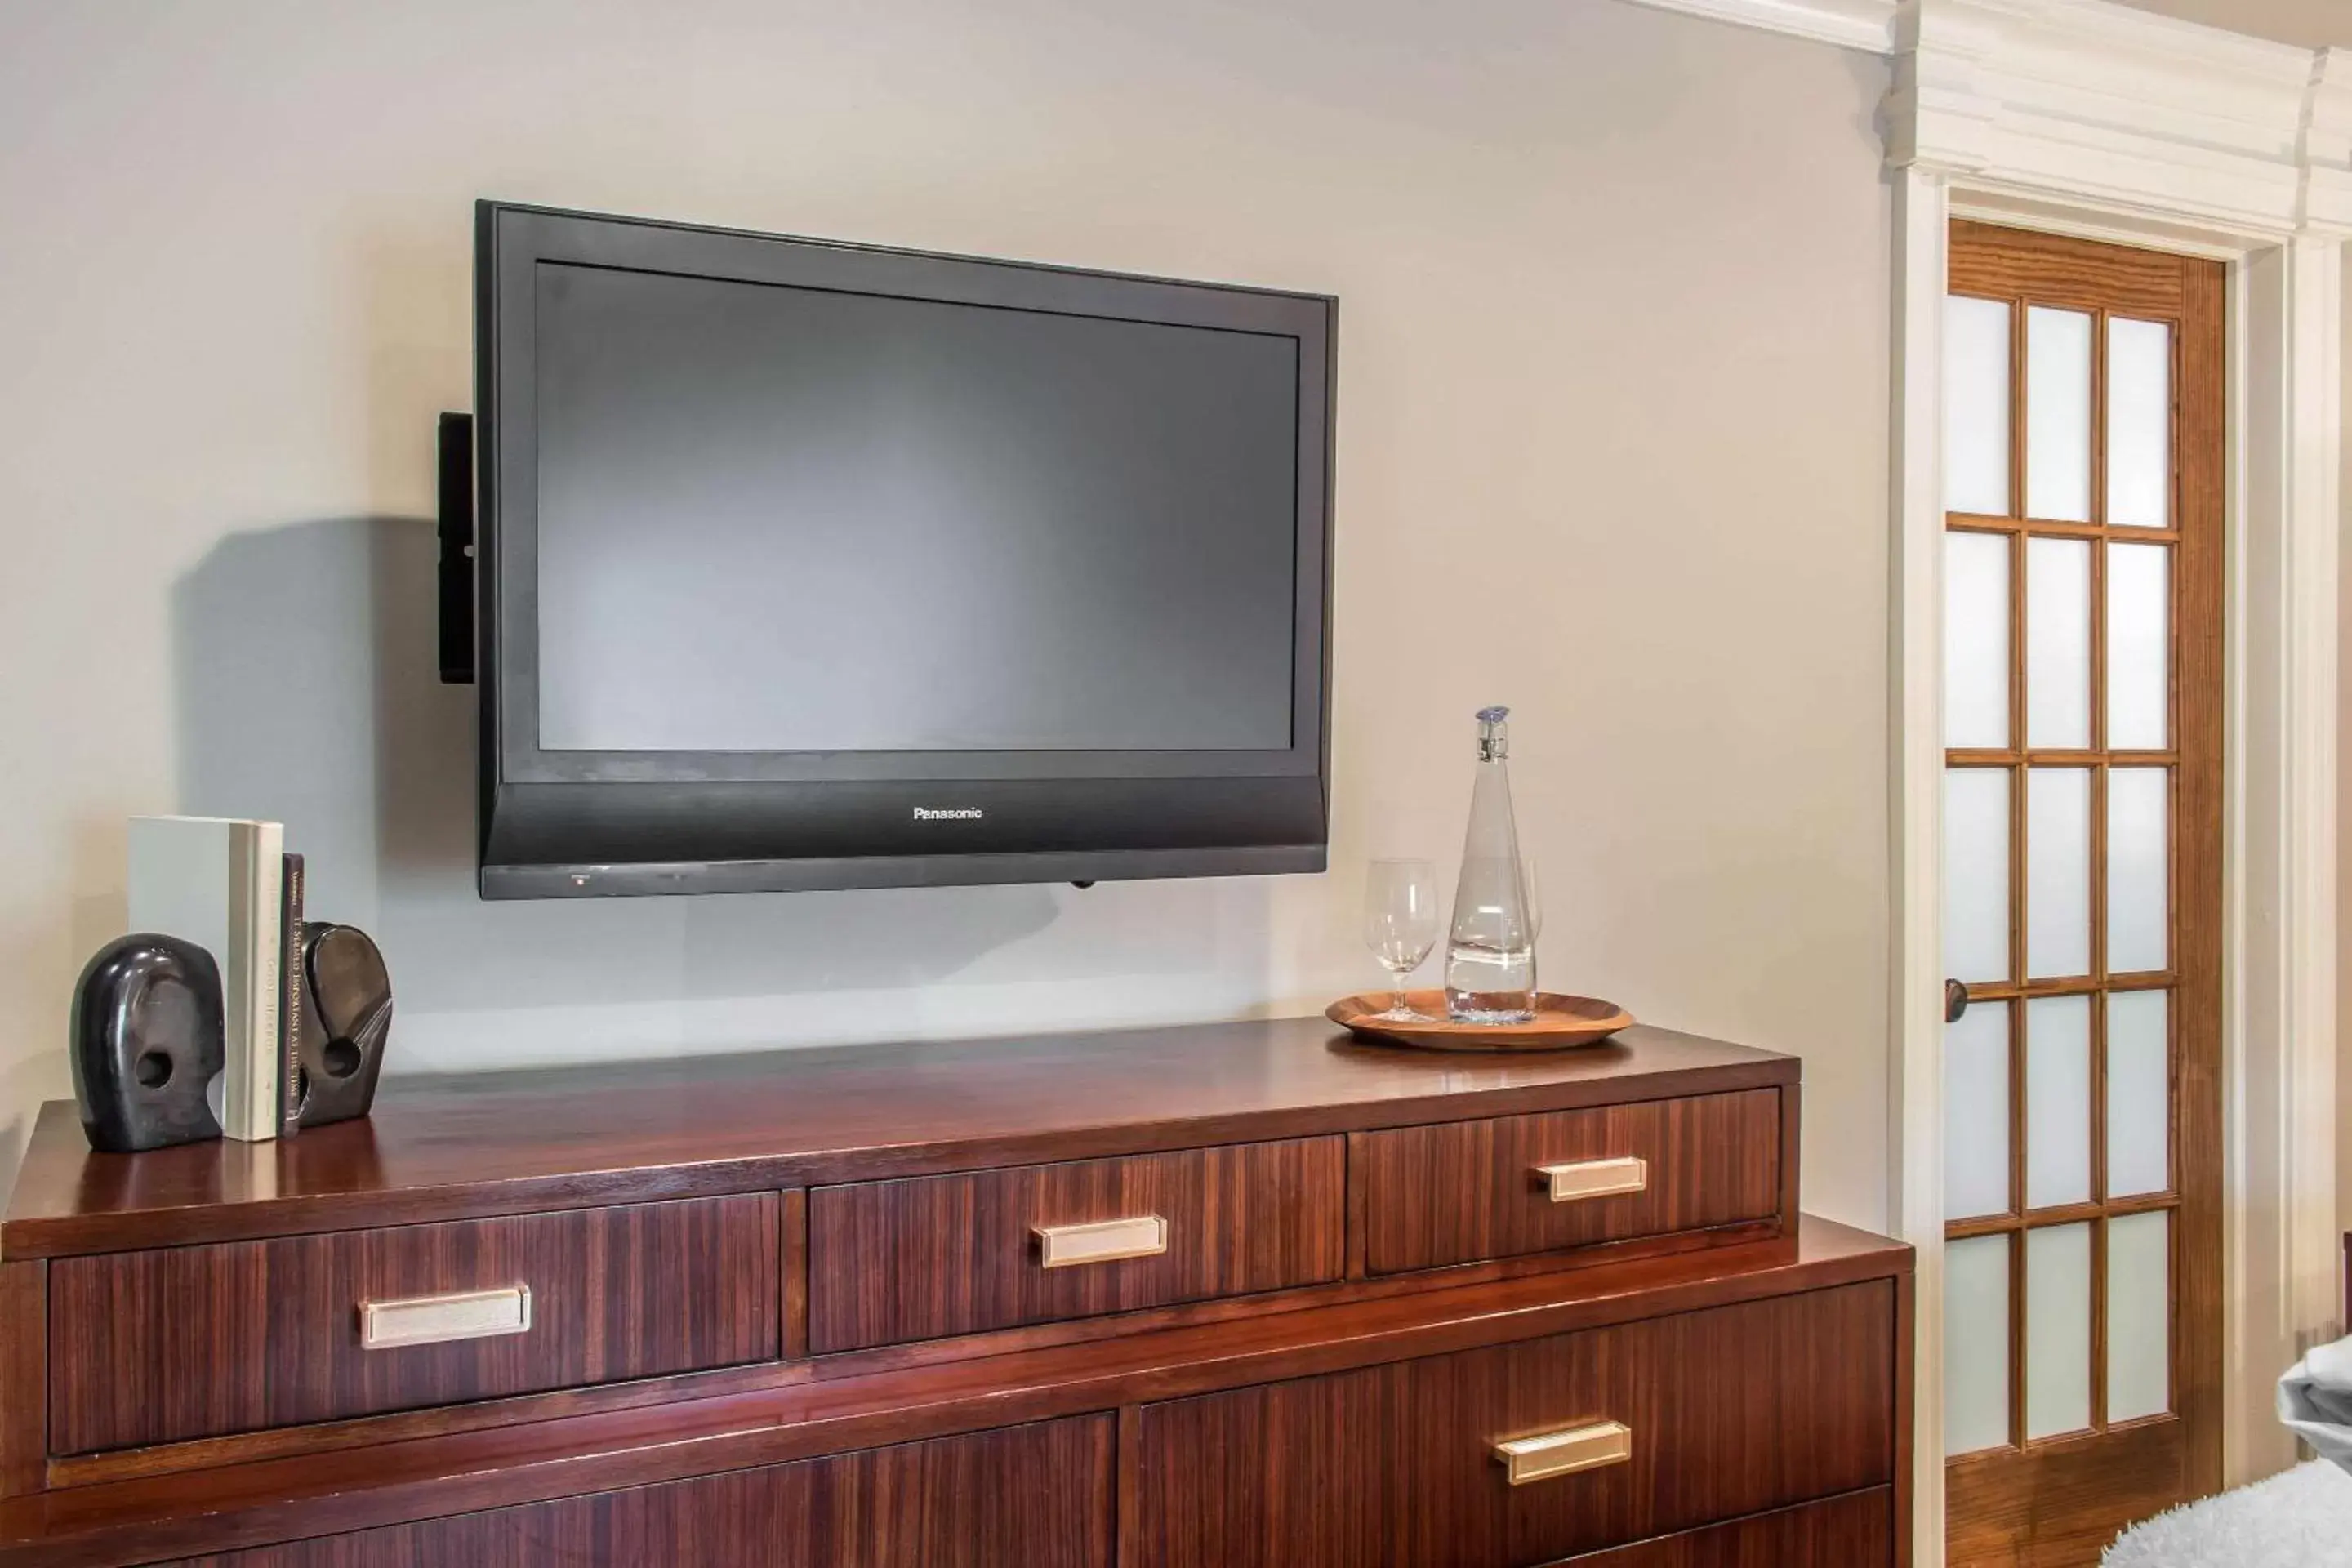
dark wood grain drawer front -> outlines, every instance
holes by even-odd
[[[1892,1282],[1875,1281],[1144,1407],[1136,1485],[1140,1568],[1521,1568],[1891,1482],[1894,1460],[1897,1308]],[[1513,1485],[1497,1445],[1614,1425],[1623,1435],[1614,1461]],[[1584,1450],[1589,1462],[1611,1452],[1604,1442]]]
[[[779,1219],[775,1194],[759,1194],[67,1258],[51,1266],[50,1369],[51,1448],[75,1454],[770,1360],[780,1352]]]
[[[820,1188],[810,1194],[810,1320],[812,1349],[828,1352],[1334,1280],[1343,1268],[1345,1157],[1343,1139],[1321,1137]],[[1052,1233],[1050,1255],[1039,1232]]]
[[[1097,1415],[908,1444],[842,1456],[184,1561],[177,1568],[546,1568],[555,1565],[623,1564],[685,1568],[1108,1568],[1111,1562],[1113,1429],[1110,1418]]]
[[[1768,1089],[1373,1132],[1366,1138],[1366,1263],[1370,1272],[1385,1273],[1470,1262],[1775,1217],[1782,1206],[1780,1097]]]
[[[1881,1487],[1704,1529],[1684,1532],[1563,1561],[1554,1568],[1891,1568],[1894,1556],[1894,1507],[1891,1489]]]

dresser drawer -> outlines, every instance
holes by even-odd
[[[1366,1268],[1378,1274],[1484,1260],[1775,1217],[1782,1212],[1781,1100],[1779,1089],[1767,1089],[1377,1131],[1365,1136]]]
[[[816,1188],[809,1196],[811,1348],[822,1353],[1335,1280],[1343,1268],[1345,1147],[1342,1138],[1321,1137]]]
[[[1895,1284],[1882,1280],[1144,1406],[1135,1483],[1141,1568],[1525,1568],[1892,1481],[1898,1348]],[[1507,1443],[1581,1432],[1584,1436],[1521,1460],[1529,1476],[1564,1459],[1591,1466],[1515,1483],[1496,1450]]]
[[[688,1568],[1110,1568],[1112,1420],[1091,1415],[914,1443],[835,1457],[344,1534],[158,1565],[172,1568],[585,1568],[593,1564]]]
[[[1565,1560],[1553,1568],[1794,1568],[1798,1565],[1818,1565],[1822,1568],[1890,1568],[1895,1562],[1894,1504],[1891,1488],[1878,1487],[1716,1526],[1646,1541],[1635,1544]]]
[[[49,1332],[50,1448],[60,1455],[132,1447],[775,1359],[781,1333],[778,1198],[758,1194],[73,1258],[51,1265]]]

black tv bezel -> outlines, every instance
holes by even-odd
[[[479,889],[486,899],[1101,879],[1323,870],[1328,834],[1331,492],[1337,301],[1333,298],[768,235],[485,201],[477,205],[477,628],[480,784]],[[535,272],[549,262],[1267,333],[1298,342],[1297,476],[1291,745],[1281,750],[1112,752],[548,752],[537,743]],[[980,820],[915,820],[914,805],[982,807]]]

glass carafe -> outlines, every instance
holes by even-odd
[[[1478,711],[1478,757],[1447,954],[1445,985],[1449,1016],[1455,1021],[1496,1024],[1521,1023],[1532,1019],[1537,984],[1532,919],[1517,837],[1507,772],[1507,709],[1497,706]]]

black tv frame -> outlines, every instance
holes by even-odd
[[[475,670],[479,700],[479,893],[488,899],[756,891],[1312,872],[1326,868],[1328,819],[1329,617],[1337,299],[751,233],[483,201],[476,210]],[[534,269],[545,261],[1287,335],[1298,340],[1297,552],[1291,745],[1280,751],[721,752],[543,752],[537,742]]]

